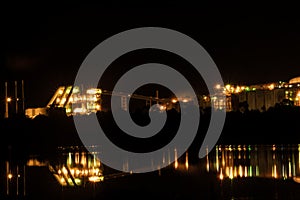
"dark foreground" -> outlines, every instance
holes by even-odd
[[[300,199],[300,184],[295,182],[291,179],[280,179],[251,177],[243,178],[225,178],[221,181],[216,173],[206,172],[204,162],[197,158],[198,153],[209,122],[209,114],[204,113],[201,117],[199,132],[189,150],[189,159],[192,163],[188,169],[182,168],[175,170],[171,168],[144,174],[129,174],[122,176],[106,178],[100,183],[89,183],[83,187],[73,187],[69,188],[60,186],[46,167],[28,167],[26,182],[26,196],[17,198],[14,190],[9,191],[13,195],[9,199],[43,199],[47,200],[58,199],[72,200],[108,198],[113,199],[196,199]],[[34,155],[43,160],[49,160],[53,163],[57,158],[56,150],[58,146],[82,145],[75,128],[71,117],[56,114],[48,117],[39,116],[33,120],[24,118],[9,119],[0,121],[1,133],[7,136],[0,141],[2,155],[0,159],[1,166],[0,199],[7,199],[5,190],[5,161],[9,160],[16,165],[24,165],[30,156]],[[242,113],[238,112],[228,113],[223,131],[217,144],[279,144],[300,143],[300,132],[295,127],[299,123],[300,111],[295,108],[278,108],[263,113],[253,112]],[[112,123],[106,123],[107,114],[100,112],[98,120],[103,123],[104,127],[110,130],[113,139],[117,143],[125,140],[117,135],[118,131]],[[173,113],[169,126],[174,130],[174,120],[178,120],[178,114]],[[164,143],[168,142],[171,138],[165,138]],[[137,115],[136,119],[144,119]]]
[[[219,194],[220,194],[217,181],[213,174],[206,173],[198,168],[192,168],[188,170],[184,169],[166,169],[149,173],[137,174],[126,174],[113,176],[112,174],[107,175],[103,182],[96,183],[88,182],[85,186],[75,187],[61,187],[49,171],[47,167],[28,167],[27,173],[26,196],[17,198],[13,190],[8,199],[43,199],[48,200],[58,199],[75,200],[98,199],[165,199],[200,199],[217,199]],[[6,198],[3,195],[0,199]]]
[[[58,199],[72,200],[113,199],[300,199],[300,184],[290,180],[277,179],[255,178],[237,178],[231,179],[227,178],[221,181],[215,174],[206,172],[198,167],[190,167],[189,170],[184,169],[180,170],[162,169],[164,170],[143,174],[130,174],[113,178],[109,178],[100,183],[90,183],[82,187],[61,187],[49,172],[46,167],[33,167],[29,169],[28,175],[30,178],[27,185],[27,194],[26,198],[17,198],[13,196],[7,199],[42,199],[49,200]],[[5,200],[5,197],[0,198]]]

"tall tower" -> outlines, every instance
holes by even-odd
[[[25,100],[24,87],[24,80],[22,80],[22,112],[25,113]]]
[[[15,113],[18,114],[18,90],[17,81],[15,81]]]
[[[8,101],[7,89],[8,85],[6,81],[5,83],[5,116],[3,117],[8,118],[9,117],[8,106],[9,101],[8,103],[9,99]]]

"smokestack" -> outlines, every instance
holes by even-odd
[[[9,173],[10,175],[9,161],[6,161],[6,194],[9,195]]]
[[[3,117],[8,118],[9,114],[8,113],[8,100],[7,89],[8,85],[6,81],[5,84],[5,116]]]
[[[24,114],[25,112],[25,101],[24,88],[24,80],[22,80],[22,110]]]
[[[16,114],[18,114],[18,103],[17,90],[17,81],[15,81],[15,104]]]

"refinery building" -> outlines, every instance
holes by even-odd
[[[272,107],[279,105],[300,106],[300,77],[296,77],[286,82],[285,81],[281,81],[269,83],[250,85],[249,86],[245,85],[234,85],[228,84],[223,87],[217,86],[220,92],[223,92],[226,96],[226,101],[218,100],[218,95],[211,95],[209,99],[207,96],[202,97],[208,101],[210,101],[215,109],[223,109],[225,106],[227,111],[238,111],[241,107],[247,105],[248,110],[257,110],[262,112],[267,110]],[[209,104],[204,104],[203,103],[204,107]]]
[[[300,76],[287,81],[281,81],[269,83],[250,85],[245,85],[227,84],[223,86],[216,84],[215,89],[215,94],[198,96],[198,106],[202,109],[210,107],[215,110],[222,110],[227,112],[241,110],[246,106],[248,110],[266,111],[270,108],[279,105],[300,106]],[[167,110],[173,108],[178,109],[178,102],[183,102],[183,105],[195,101],[187,97],[169,98],[158,98],[158,95],[154,97],[138,95],[131,95],[102,90],[98,88],[89,88],[85,89],[75,86],[60,86],[57,90],[46,106],[41,108],[27,108],[25,112],[26,116],[32,118],[38,115],[47,115],[47,112],[53,108],[60,108],[68,115],[88,114],[106,110],[102,106],[102,99],[103,95],[118,95],[120,98],[120,108],[124,110],[128,110],[128,99],[133,98],[144,101],[146,105],[150,106],[156,103],[160,104],[159,110]]]

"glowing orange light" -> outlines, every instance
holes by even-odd
[[[185,166],[187,170],[189,166],[188,159],[188,153],[186,151],[186,159]]]
[[[63,89],[61,90],[59,90],[59,94],[62,95],[63,93]]]
[[[228,90],[230,90],[231,86],[229,84],[224,87]]]
[[[175,159],[175,163],[174,166],[176,170],[178,168],[178,164],[177,157],[178,159],[177,154],[177,150],[175,148],[174,152],[175,156],[174,154]]]
[[[176,103],[177,101],[177,99],[172,99],[172,103]]]
[[[63,174],[66,174],[64,175],[68,174],[68,172],[66,168],[64,166],[62,169]]]
[[[161,105],[159,108],[161,111],[166,110],[166,106]]]
[[[88,178],[90,180],[88,181],[95,182],[100,182],[104,180],[104,177],[102,176],[92,176]]]
[[[96,110],[100,110],[101,108],[101,107],[98,103],[96,106]]]
[[[220,173],[219,179],[220,178],[221,181],[222,179],[223,181],[224,177],[222,170],[222,167]]]
[[[179,161],[175,160],[175,163],[174,166],[176,170],[178,167],[178,162]]]
[[[12,179],[13,175],[11,173],[9,174],[8,175],[8,179]]]
[[[219,85],[218,83],[215,87],[217,88],[215,89],[220,89],[221,87],[220,83]]]

